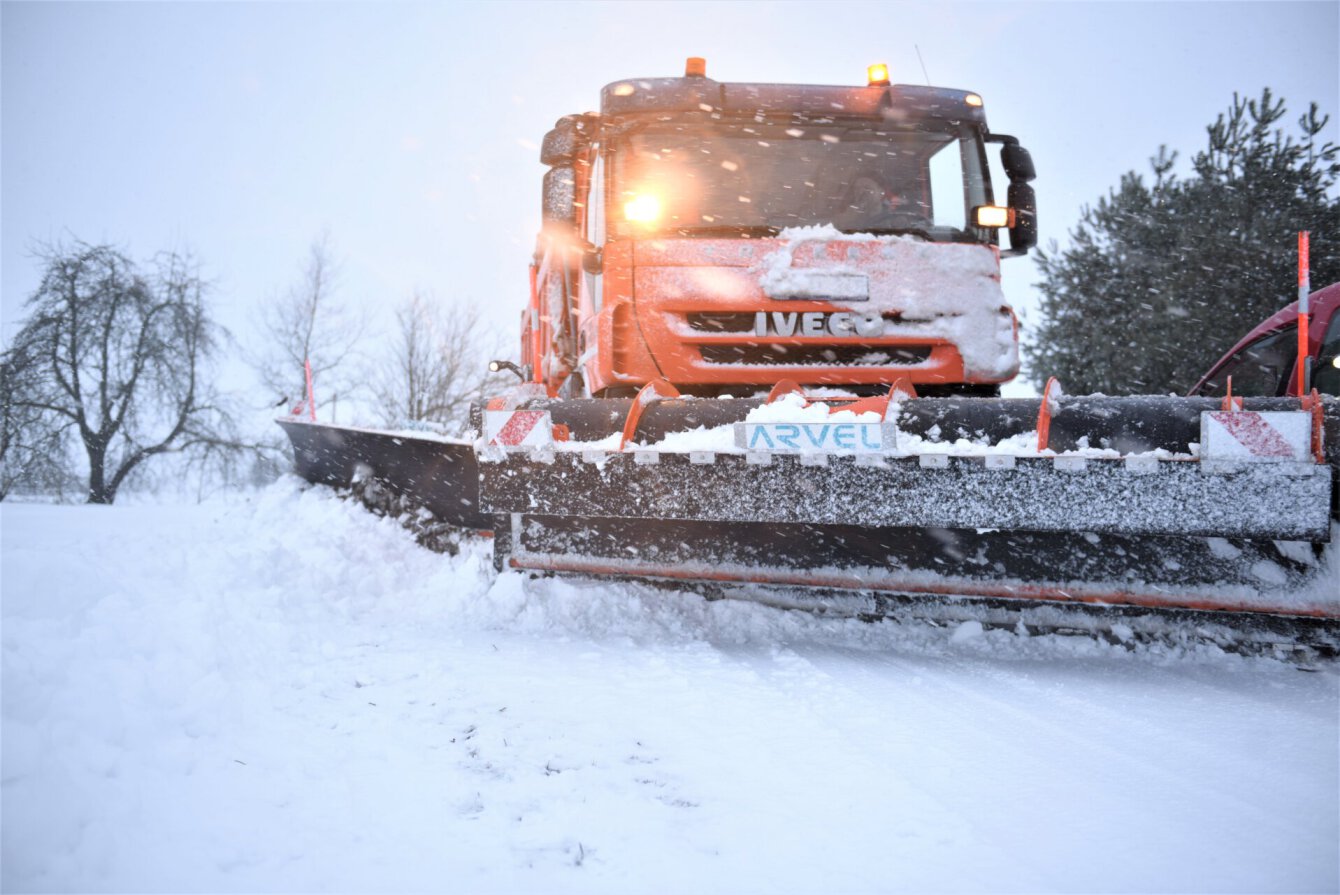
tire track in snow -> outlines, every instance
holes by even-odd
[[[1013,871],[1030,864],[1038,887],[1180,887],[1249,891],[1285,890],[1335,885],[1335,789],[1324,782],[1335,774],[1336,723],[1322,716],[1302,734],[1303,755],[1262,756],[1234,741],[1248,725],[1236,714],[1237,700],[1206,699],[1205,668],[1163,669],[1124,662],[1059,660],[1056,664],[1000,662],[973,656],[928,659],[825,648],[798,648],[799,656],[842,686],[841,701],[865,702],[871,712],[895,710],[932,736],[954,743],[943,759],[978,779],[970,787],[931,766],[926,777],[953,803],[988,820],[986,839],[1011,845]],[[1082,875],[1059,874],[1043,849],[1029,856],[1027,829],[1048,829],[1071,849],[1090,853]],[[1295,791],[1306,788],[1308,762],[1316,767],[1318,788],[1311,790],[1311,814],[1301,818],[1275,797],[1276,785],[1260,771],[1270,760],[1284,763],[1282,777]],[[1318,680],[1284,667],[1263,668],[1258,673],[1234,669],[1250,693],[1261,679],[1295,676],[1303,688],[1335,692],[1336,678]],[[1000,804],[1020,805],[1015,824],[1000,824]],[[1260,723],[1277,724],[1271,712]],[[849,723],[861,716],[843,713]],[[1148,690],[1165,691],[1148,699]]]

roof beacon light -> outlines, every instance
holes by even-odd
[[[883,63],[871,64],[867,69],[868,85],[875,87],[886,87],[890,85],[888,64]]]
[[[965,103],[970,106],[977,107],[983,107],[983,100],[978,94],[969,93],[964,98]]]
[[[706,78],[706,60],[702,57],[688,57],[686,61],[685,72],[685,77],[693,77]]]

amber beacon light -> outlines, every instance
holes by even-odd
[[[706,60],[702,57],[688,57],[686,61],[685,72],[685,77],[706,77]]]
[[[868,86],[890,86],[888,65],[884,63],[878,63],[868,66],[867,72]]]

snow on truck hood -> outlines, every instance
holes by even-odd
[[[854,310],[899,312],[901,321],[886,321],[885,334],[927,334],[946,339],[958,347],[968,375],[990,378],[1007,378],[1018,372],[1018,352],[1012,316],[1001,311],[1007,306],[1000,282],[998,257],[992,249],[981,245],[932,243],[913,236],[877,236],[842,233],[830,226],[786,229],[781,234],[782,246],[760,259],[759,283],[770,297],[812,294],[836,274],[867,276],[869,300],[840,300],[833,303]],[[827,245],[848,243],[847,262],[833,261]]]
[[[830,226],[783,229],[777,238],[752,240],[700,239],[650,240],[637,244],[635,266],[664,294],[700,295],[707,293],[738,301],[760,293],[774,300],[820,300],[851,312],[896,314],[898,319],[885,319],[884,335],[942,338],[958,348],[968,376],[997,382],[1016,375],[1019,365],[1015,327],[1001,287],[997,254],[991,247],[964,243],[934,243],[912,236],[843,233]]]

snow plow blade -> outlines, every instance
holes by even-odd
[[[743,523],[838,525],[857,520],[865,527],[941,528],[1278,539],[1324,543],[1330,536],[1331,469],[1303,464],[1286,472],[1258,463],[1229,472],[1205,473],[1199,463],[1170,461],[1143,468],[1115,460],[1094,460],[1067,466],[1050,459],[1014,459],[1010,465],[989,466],[979,458],[944,457],[947,465],[922,467],[918,457],[863,462],[861,457],[830,456],[820,465],[795,456],[776,456],[764,465],[744,456],[719,454],[695,459],[683,454],[662,454],[653,464],[626,452],[593,459],[565,452],[543,460],[516,454],[485,466],[483,498],[490,512]]]
[[[427,510],[440,522],[469,529],[488,530],[494,526],[492,517],[481,512],[478,503],[478,468],[473,443],[440,438],[427,433],[395,433],[295,420],[278,420],[293,445],[296,474],[310,482],[346,489],[369,479]]]
[[[1340,616],[1340,567],[1332,548],[1340,403],[1323,399],[1305,420],[1311,441],[1289,455],[1244,459],[1220,453],[1198,454],[1207,415],[1222,412],[1218,399],[1089,397],[1054,400],[1046,449],[1004,454],[998,444],[1033,432],[1043,403],[1037,399],[910,399],[888,409],[899,443],[871,453],[750,451],[738,429],[734,448],[699,439],[681,451],[657,446],[667,435],[743,422],[764,401],[672,399],[647,402],[622,450],[613,443],[634,401],[530,401],[524,408],[567,430],[572,440],[516,448],[481,439],[480,506],[507,527],[495,541],[499,563],[516,568],[882,594],[1256,613],[1315,619],[1331,632]],[[1253,414],[1299,414],[1298,400],[1247,399],[1247,423],[1260,422]],[[985,450],[948,452],[938,436],[975,438]],[[1310,452],[1327,436],[1328,462]]]
[[[1305,413],[1304,443],[1275,457],[1251,460],[1209,449],[1206,415],[1221,412],[1216,399],[1089,397],[1053,401],[1045,450],[1030,449],[1044,402],[1034,399],[911,399],[889,405],[881,425],[894,439],[871,453],[751,450],[730,440],[770,402],[759,399],[533,399],[509,402],[505,411],[475,408],[476,442],[466,443],[419,432],[384,432],[289,420],[281,421],[295,449],[297,473],[310,481],[344,488],[371,480],[450,525],[492,532],[498,568],[669,580],[698,589],[745,590],[770,602],[873,617],[908,605],[964,607],[1028,624],[1060,607],[1131,621],[1130,612],[1205,613],[1236,630],[1244,617],[1309,625],[1305,639],[1334,654],[1340,647],[1340,557],[1331,541],[1338,517],[1336,471],[1340,463],[1340,401],[1322,398]],[[1251,414],[1301,414],[1294,399],[1246,399],[1244,432],[1260,421]]]

